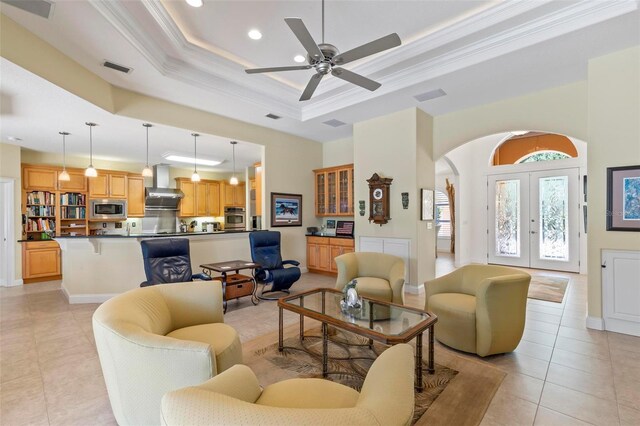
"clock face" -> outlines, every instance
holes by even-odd
[[[383,192],[381,188],[376,188],[373,192],[373,197],[375,200],[379,200],[382,199],[383,195]]]

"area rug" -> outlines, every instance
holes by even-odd
[[[485,411],[504,377],[504,373],[483,363],[463,359],[447,353],[439,355],[438,345],[436,345],[436,373],[430,376],[426,371],[426,363],[423,363],[424,372],[423,381],[425,388],[421,393],[416,393],[414,423],[420,425],[426,421],[430,425],[445,424],[478,425],[481,421]],[[281,354],[277,348],[277,333],[271,333],[243,344],[245,362],[257,375],[262,386],[291,378],[302,377],[321,377],[322,366],[320,333],[317,327],[309,329],[304,333],[319,336],[308,338],[301,344],[297,334],[298,327],[285,327],[285,349]],[[349,353],[351,357],[362,357],[367,359],[349,361],[342,359],[334,359],[330,361],[329,370],[340,374],[330,374],[328,379],[360,390],[366,374],[375,357],[385,349],[384,345],[374,343],[373,351],[367,348],[365,339],[347,332],[338,331],[330,337],[334,342],[329,345],[329,353],[331,358],[346,358]],[[450,367],[439,362],[439,356],[443,358]],[[423,350],[426,362],[427,347],[425,343]],[[464,373],[458,375],[458,370]]]
[[[569,280],[568,278],[553,276],[546,276],[534,275],[531,279],[530,286],[529,284],[528,298],[548,301],[552,302],[561,303],[563,299]]]

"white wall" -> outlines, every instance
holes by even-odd
[[[345,139],[340,139],[323,143],[322,146],[323,163],[322,167],[324,168],[354,163],[354,149],[353,138],[343,138]]]

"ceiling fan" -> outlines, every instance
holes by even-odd
[[[342,53],[332,44],[324,43],[324,0],[322,0],[322,43],[318,44],[313,39],[301,18],[285,18],[285,21],[307,52],[307,65],[262,68],[244,69],[247,74],[314,69],[316,73],[311,78],[298,101],[305,101],[310,99],[324,76],[330,73],[336,77],[369,90],[374,91],[380,87],[380,83],[346,69],[339,67],[345,64],[401,45],[401,41],[396,32]]]

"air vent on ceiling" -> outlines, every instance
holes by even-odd
[[[277,120],[283,117],[270,113],[265,116],[266,117],[272,119]]]
[[[332,119],[324,122],[322,123],[332,127],[339,127],[345,125],[346,123],[336,119]]]
[[[103,66],[114,70],[128,74],[132,72],[133,70],[132,68],[117,64],[110,61],[103,61]]]
[[[445,96],[446,92],[444,90],[440,89],[436,89],[421,94],[415,95],[414,98],[420,102],[422,102],[440,97]]]
[[[54,7],[54,3],[50,1],[44,0],[32,0],[28,1],[22,0],[1,0],[2,3],[8,4],[30,13],[37,15],[46,19],[50,18],[53,12]]]

